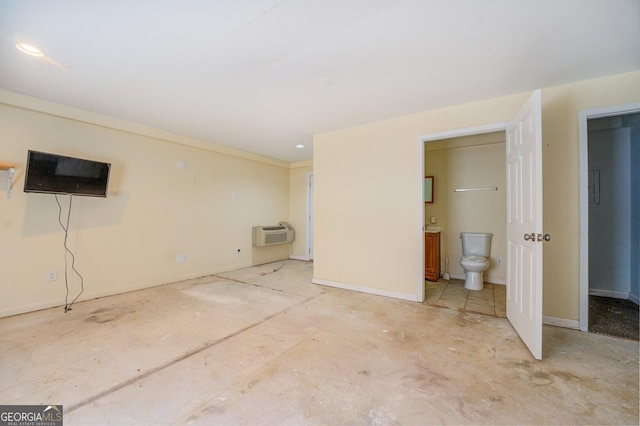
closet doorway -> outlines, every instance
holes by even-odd
[[[608,109],[587,111],[580,113],[581,183],[581,297],[580,330],[638,339],[638,323],[640,244],[640,193],[637,189],[640,185],[640,110],[630,105]]]

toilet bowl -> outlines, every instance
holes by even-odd
[[[463,256],[459,261],[465,272],[465,288],[472,290],[481,290],[484,288],[483,281],[483,273],[489,266],[489,262],[486,257],[478,256]]]
[[[463,255],[460,260],[460,264],[465,272],[465,288],[471,290],[481,290],[484,288],[483,281],[483,273],[489,266],[489,260],[491,240],[492,234],[488,233],[482,233],[462,232],[460,236],[462,244],[462,251]]]

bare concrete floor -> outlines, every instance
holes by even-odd
[[[0,319],[0,404],[64,404],[65,425],[126,424],[581,424],[638,424],[638,342],[553,327],[544,327],[544,361],[534,361],[506,319],[324,287],[310,284],[312,264],[288,260],[282,269],[274,273],[280,262],[76,304],[67,315],[59,308]]]

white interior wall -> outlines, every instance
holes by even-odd
[[[0,193],[0,218],[2,241],[0,248],[0,317],[65,304],[63,232],[58,222],[58,208],[53,195],[22,192],[28,148],[112,163],[112,173],[107,198],[74,197],[68,244],[76,256],[76,267],[83,276],[85,289],[79,301],[283,259],[289,256],[290,244],[267,247],[252,247],[252,226],[274,224],[289,219],[289,168],[288,164],[148,128],[10,93],[0,92],[0,161],[15,164],[16,170],[10,199],[4,192]],[[70,274],[71,299],[80,291],[80,281]],[[58,281],[48,282],[47,276],[50,270],[58,271]],[[177,263],[176,254],[187,254],[187,263]],[[187,162],[188,169],[177,168],[177,161]],[[69,196],[61,196],[66,209]]]
[[[314,211],[315,215],[314,282],[416,300],[424,286],[423,254],[424,240],[422,229],[424,224],[423,178],[424,136],[509,121],[531,92],[515,95],[404,116],[314,136]],[[544,232],[551,234],[552,240],[544,245],[543,292],[544,317],[577,328],[580,311],[580,167],[578,127],[579,112],[598,107],[636,102],[640,97],[640,72],[633,72],[604,78],[571,83],[542,90],[543,185]]]

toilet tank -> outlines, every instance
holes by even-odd
[[[463,256],[476,256],[489,257],[490,252],[492,233],[461,232],[460,236],[462,244],[462,252]]]

